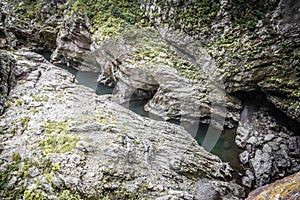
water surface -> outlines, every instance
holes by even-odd
[[[212,153],[218,156],[221,160],[225,162],[229,162],[232,167],[236,173],[244,173],[240,163],[238,155],[243,151],[238,148],[235,142],[236,129],[224,129],[221,134],[220,131],[206,124],[199,123],[196,127],[196,129],[190,129],[187,127],[183,126],[194,137],[199,145],[205,148],[205,144],[202,143],[210,137],[206,137],[208,134],[213,135],[215,134],[220,135],[215,145],[210,151]],[[109,94],[113,94],[113,88],[106,86],[107,85],[97,83],[98,73],[92,72],[85,72],[77,70],[62,64],[58,64],[57,66],[68,71],[74,75],[77,83],[84,86],[94,89],[97,95]],[[145,111],[144,106],[148,103],[149,99],[142,100],[133,100],[126,103],[123,106],[140,115],[144,117],[150,117],[149,112]],[[168,122],[176,124],[181,125],[179,120],[168,120]],[[160,118],[155,118],[155,120],[163,120]],[[46,59],[50,59],[49,55]]]

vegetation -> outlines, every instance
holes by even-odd
[[[179,73],[185,77],[191,79],[201,79],[202,75],[200,71],[198,66],[194,65],[189,59],[183,55],[179,55],[179,53],[173,49],[171,47],[167,42],[162,39],[157,30],[153,28],[147,27],[149,28],[145,28],[136,30],[130,30],[122,34],[122,37],[128,42],[133,44],[133,49],[134,49],[131,61],[131,64],[143,67],[146,61],[148,62],[147,67],[157,67],[161,65],[172,67],[178,70]]]
[[[152,23],[159,18],[161,24],[167,24],[172,26],[176,29],[183,30],[188,33],[194,34],[202,30],[204,24],[210,24],[215,18],[220,8],[220,2],[217,0],[201,0],[197,1],[188,1],[190,2],[182,1],[177,1],[176,5],[172,10],[168,1],[157,1],[156,7],[151,15],[149,11],[146,16],[150,18]],[[179,9],[184,7],[186,9]],[[161,11],[159,12],[158,6]]]
[[[58,200],[81,200],[81,199],[80,195],[71,193],[71,191],[69,190],[63,190],[59,197],[58,196]]]
[[[97,39],[103,40],[107,38],[123,31],[133,26],[137,27],[146,25],[146,18],[144,18],[141,10],[139,9],[140,5],[137,0],[129,0],[131,1],[123,0],[95,0],[97,1],[89,0],[72,0],[68,3],[72,6],[72,12],[78,12],[80,11],[86,14],[90,19],[92,23],[92,27],[91,31]]]
[[[68,126],[68,122],[64,122],[50,121],[48,120],[42,124],[42,126],[45,130],[45,138],[39,141],[39,145],[42,150],[43,150],[43,154],[46,155],[50,153],[63,153],[71,151],[75,148],[76,145],[79,140],[79,137],[69,134]]]
[[[276,8],[276,1],[271,2],[266,0],[258,1],[237,0],[233,2],[233,7],[234,8],[229,11],[235,26],[240,26],[241,29],[247,29],[251,31],[254,31],[259,20],[266,22],[264,23],[268,23],[268,19],[265,15],[267,12]]]
[[[47,180],[48,184],[52,184],[52,174],[58,172],[60,169],[59,164],[53,163],[48,159],[42,157],[38,157],[33,160],[28,158],[22,158],[20,154],[14,151],[12,155],[12,160],[9,162],[0,161],[1,170],[0,171],[0,198],[10,199],[12,200],[16,199],[35,200],[42,200],[47,199],[46,194],[46,188],[42,187],[42,184],[47,184],[40,181],[44,178],[43,177]],[[77,200],[81,199],[79,195],[75,194],[71,191],[66,189],[60,188],[55,188],[55,192],[57,195],[59,200]],[[33,167],[36,168],[40,173],[39,178],[30,176],[29,169]],[[28,189],[28,185],[32,185],[31,189]]]

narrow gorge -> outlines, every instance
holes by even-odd
[[[129,1],[103,0],[0,0],[1,21],[0,28],[0,199],[207,199],[300,199],[300,1],[265,0],[261,1],[227,0],[200,1],[186,0],[133,0]]]

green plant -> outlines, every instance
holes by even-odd
[[[69,133],[68,127],[68,123],[67,122],[63,122],[51,121],[48,120],[42,124],[42,126],[45,130],[46,133],[45,138],[39,141],[39,145],[42,150],[43,150],[43,154],[46,155],[50,153],[63,153],[68,152],[74,149],[76,145],[80,138],[76,136]]]
[[[30,117],[28,116],[23,116],[22,118],[21,116],[20,123],[21,127],[26,128],[27,128],[28,123],[30,119]]]
[[[142,12],[140,9],[140,4],[135,0],[128,1],[124,0],[108,0],[110,1],[102,0],[95,0],[97,1],[89,0],[73,0],[71,4],[73,12],[77,12],[80,11],[84,13],[91,19],[92,25],[91,32],[95,35],[99,35],[101,40],[103,40],[127,29],[134,26],[139,26],[145,23],[146,21],[142,14]]]
[[[25,190],[24,193],[23,198],[26,200],[46,200],[46,197],[43,195],[41,190],[34,190],[36,191],[29,190]]]
[[[15,102],[16,107],[17,106],[21,106],[23,103],[24,102],[20,99],[17,99]]]
[[[80,195],[71,193],[71,191],[69,190],[63,190],[59,197],[58,196],[58,200],[81,200],[81,199]]]

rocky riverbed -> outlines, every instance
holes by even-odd
[[[265,185],[292,174],[297,178],[300,167],[300,140],[299,27],[299,3],[291,1],[238,2],[220,1],[126,1],[77,1],[51,0],[33,2],[0,0],[1,7],[0,38],[0,82],[1,86],[0,105],[0,148],[1,188],[0,197],[6,199],[87,199],[243,199],[251,189],[264,193]],[[146,118],[132,112],[132,101],[145,101],[144,110],[140,111]],[[299,197],[299,191],[282,180],[282,187],[290,188],[295,198]],[[99,88],[99,84],[106,85],[112,89]],[[274,191],[282,196],[282,189]],[[268,188],[276,187],[271,184]]]

